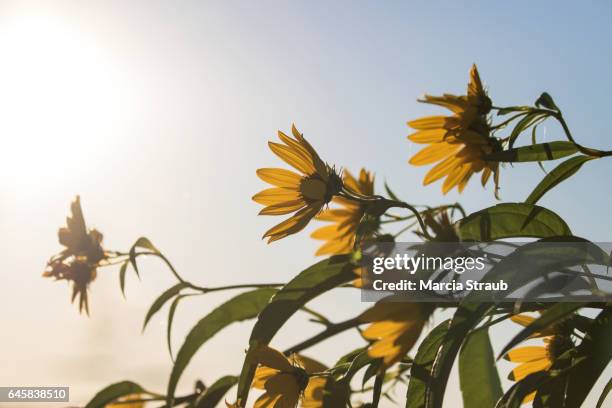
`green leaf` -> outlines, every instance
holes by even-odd
[[[273,288],[263,288],[243,293],[238,295],[219,306],[203,318],[192,328],[178,352],[176,358],[169,380],[167,395],[167,405],[172,406],[172,402],[177,385],[180,378],[187,365],[191,359],[199,349],[203,345],[218,332],[232,323],[254,318],[261,312],[268,303],[277,290]]]
[[[425,405],[425,399],[426,389],[431,377],[431,370],[437,351],[441,345],[447,333],[450,322],[450,320],[446,320],[434,328],[420,344],[411,368],[409,381],[406,398],[406,408],[423,408]]]
[[[309,301],[317,296],[354,279],[353,265],[349,263],[349,255],[339,255],[321,261],[303,271],[277,292],[270,302],[261,313],[251,333],[249,344],[249,353],[261,344],[268,344],[277,332],[291,316]],[[243,364],[238,387],[238,398],[245,406],[256,366],[257,365],[250,362],[247,354]]]
[[[180,295],[175,298],[170,307],[168,312],[167,327],[166,336],[167,342],[167,346],[170,357],[174,363],[174,359],[172,349],[172,343],[171,334],[173,321],[176,310],[180,301],[185,297],[192,296],[192,295],[189,294],[185,295]]]
[[[166,302],[178,294],[183,289],[188,286],[184,283],[178,283],[165,291],[155,300],[149,309],[145,317],[142,330],[144,331],[147,325],[150,320],[163,306]]]
[[[534,144],[511,149],[491,154],[485,157],[488,160],[502,162],[528,162],[554,160],[568,156],[576,153],[578,149],[575,144],[567,141],[554,141],[554,142]]]
[[[322,408],[333,408],[346,406],[350,396],[350,383],[352,378],[359,370],[368,363],[367,346],[353,350],[341,357],[330,371],[331,376],[328,376],[325,384],[323,396],[323,404]]]
[[[482,210],[472,214],[458,222],[458,229],[461,239],[465,241],[490,241],[514,237],[531,237],[540,238],[571,235],[571,231],[565,221],[555,213],[543,207],[521,203],[503,203]]]
[[[123,262],[120,268],[119,276],[120,284],[120,288],[123,296],[125,299],[125,281],[127,268],[129,264],[129,260],[125,260],[127,261]]]
[[[98,392],[91,401],[90,400],[84,408],[104,408],[107,404],[111,403],[119,398],[130,394],[139,393],[150,393],[145,390],[139,385],[130,381],[123,381],[112,384]]]
[[[573,157],[563,162],[545,176],[536,187],[525,201],[525,203],[534,204],[547,192],[577,172],[582,166],[586,162],[594,159],[594,157],[581,155],[579,156]]]
[[[385,181],[384,185],[385,191],[386,191],[388,196],[393,200],[397,201],[401,201],[395,193],[391,190],[386,181]]]
[[[151,251],[157,254],[160,254],[160,252],[151,242],[148,238],[144,237],[140,237],[131,247],[129,253],[129,259],[138,277],[139,276],[139,272],[136,260],[136,249],[139,248],[149,249]]]
[[[456,357],[462,344],[469,334],[488,313],[494,309],[494,305],[472,302],[469,295],[460,304],[455,313],[435,355],[427,385],[425,389],[425,408],[441,408],[449,376]]]
[[[548,379],[547,371],[539,371],[529,375],[520,381],[515,383],[502,397],[495,406],[495,408],[520,408],[525,397],[531,393],[537,390],[541,383]]]
[[[520,135],[523,132],[528,129],[533,125],[545,119],[549,115],[535,112],[530,112],[524,116],[521,120],[519,120],[514,128],[508,138],[508,147],[512,148],[516,140]]]
[[[198,397],[193,405],[196,408],[215,408],[224,396],[238,381],[238,377],[234,376],[225,376],[219,379],[208,388]]]
[[[499,358],[504,355],[517,345],[528,338],[535,333],[543,330],[553,324],[557,323],[566,317],[585,305],[585,303],[557,303],[547,309],[535,320],[528,326],[524,328],[503,348],[498,357]]]
[[[566,397],[566,407],[571,408],[580,408],[595,383],[611,361],[612,357],[612,343],[610,340],[612,337],[612,307],[608,306],[600,312],[585,335],[585,338],[577,348],[577,356],[587,356],[582,362],[576,365],[569,375],[568,385]]]
[[[463,399],[464,408],[474,408],[493,407],[503,394],[501,383],[499,378],[487,328],[475,330],[471,333],[462,347],[459,357],[459,370],[460,382]]]
[[[607,396],[612,388],[612,379],[610,379],[604,388],[599,398],[597,403],[596,408],[600,408],[603,407],[603,403],[605,402]]]
[[[539,107],[543,107],[552,110],[559,111],[559,109],[555,103],[551,95],[546,92],[543,92],[537,100],[536,99],[535,105]]]

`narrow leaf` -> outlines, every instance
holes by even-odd
[[[585,360],[576,365],[575,369],[571,371],[568,383],[568,387],[566,397],[566,406],[569,408],[577,408],[583,406],[584,399],[586,398],[593,386],[609,364],[612,358],[612,343],[610,340],[612,337],[612,307],[608,306],[602,310],[593,322],[584,339],[577,349],[577,356],[586,356]]]
[[[224,376],[216,381],[199,396],[193,404],[194,408],[216,408],[223,397],[238,381],[238,377],[234,376]]]
[[[406,408],[422,408],[425,404],[425,399],[426,389],[431,377],[431,370],[437,351],[441,345],[447,333],[450,322],[450,320],[446,320],[434,328],[420,344],[410,371],[410,375],[406,398]]]
[[[503,393],[487,328],[475,330],[471,333],[462,347],[459,357],[459,372],[464,408],[474,408],[493,407],[503,394]]]
[[[485,158],[488,160],[503,162],[539,162],[559,159],[576,153],[578,150],[575,144],[567,141],[554,141],[554,142],[534,144],[506,150],[489,155]]]
[[[121,291],[124,298],[125,298],[125,281],[127,268],[129,264],[129,260],[127,260],[121,265],[119,274],[120,286]]]
[[[341,255],[323,260],[303,271],[277,292],[270,302],[261,313],[251,333],[249,344],[249,352],[261,344],[268,344],[277,332],[291,316],[309,301],[317,296],[354,279],[353,265],[349,263],[349,256]],[[243,364],[238,387],[238,398],[245,406],[255,370],[255,364],[249,362],[248,353]]]
[[[149,309],[145,317],[142,330],[144,331],[148,323],[153,316],[162,308],[165,303],[178,294],[180,291],[186,287],[186,283],[178,283],[171,287],[162,293],[153,303]]]
[[[167,404],[171,406],[177,384],[184,370],[191,359],[199,349],[203,345],[218,332],[232,323],[254,318],[260,313],[269,301],[276,291],[276,289],[270,288],[263,288],[240,294],[224,303],[215,309],[203,318],[192,328],[178,352],[176,358],[169,380],[167,395]]]
[[[602,408],[607,396],[612,388],[612,379],[610,379],[606,385],[599,398],[597,403],[596,408]]]
[[[151,242],[148,238],[144,237],[140,237],[131,247],[129,253],[129,259],[134,269],[137,276],[139,277],[139,272],[136,260],[136,248],[143,248],[148,249],[155,253],[159,254],[160,252]]]
[[[103,408],[108,404],[126,395],[137,393],[149,393],[139,385],[130,381],[124,381],[112,384],[98,392],[91,401],[90,400],[84,408]]]
[[[577,172],[582,166],[586,162],[595,158],[593,157],[581,155],[569,159],[560,164],[543,178],[525,201],[525,203],[534,204],[547,192]]]

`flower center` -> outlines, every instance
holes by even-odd
[[[321,180],[317,178],[306,178],[301,181],[300,188],[300,192],[303,197],[307,200],[316,201],[324,200],[326,195],[327,187],[325,183]]]

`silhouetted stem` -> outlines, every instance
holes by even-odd
[[[330,324],[327,328],[318,334],[284,351],[284,355],[289,355],[297,353],[310,347],[337,334],[349,329],[357,326],[363,322],[358,318],[354,318],[338,323],[334,323]]]

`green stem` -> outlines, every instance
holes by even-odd
[[[291,347],[284,351],[284,355],[290,355],[304,350],[312,346],[337,334],[349,329],[357,326],[363,322],[358,318],[353,318],[342,322],[329,325],[327,328],[318,334],[298,344]]]

